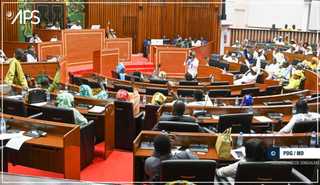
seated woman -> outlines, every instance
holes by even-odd
[[[152,105],[159,105],[159,106],[164,104],[167,99],[167,97],[161,93],[160,92],[156,92],[153,96],[151,102]]]
[[[319,61],[317,57],[312,57],[310,61],[306,60],[303,61],[303,64],[307,66],[307,68],[311,69],[312,70],[316,70],[316,69],[318,65]]]
[[[197,157],[193,155],[191,151],[189,150],[188,150],[177,152],[173,154],[171,151],[172,145],[171,140],[168,135],[161,134],[161,135],[156,136],[154,139],[153,146],[154,144],[154,150],[152,156],[148,157],[145,162],[144,168],[145,174],[149,176],[149,181],[159,181],[160,179],[160,175],[161,161],[165,160],[186,159],[197,159]]]
[[[81,125],[79,126],[81,127],[86,126],[88,123],[87,119],[76,109],[72,106],[74,106],[74,99],[73,95],[67,92],[63,92],[59,94],[58,93],[56,100],[56,106],[59,108],[72,109],[74,113],[75,124]]]
[[[265,161],[266,159],[266,147],[262,140],[258,139],[250,139],[244,144],[245,150],[245,157],[241,159],[239,161],[224,167],[222,167],[216,170],[216,173],[218,177],[230,177],[233,182],[236,175],[238,166],[240,162],[244,162],[249,161],[253,162],[254,161]]]
[[[320,114],[315,112],[309,112],[308,109],[308,105],[306,100],[302,99],[300,99],[295,105],[296,113],[293,115],[288,124],[287,124],[278,132],[281,133],[291,133],[294,126],[296,122],[302,121],[306,121],[315,120],[320,118]]]
[[[13,84],[22,86],[24,88],[28,88],[28,83],[25,76],[21,65],[20,62],[25,62],[25,57],[24,52],[23,50],[18,48],[18,49],[15,50],[14,59],[13,57],[10,61],[9,59],[9,68],[5,77],[4,82],[7,84],[11,85]]]
[[[299,70],[296,70],[292,76],[289,80],[289,84],[288,85],[284,87],[284,89],[289,90],[295,90],[299,89],[301,82],[302,78],[303,80],[304,74],[303,76],[303,71]]]
[[[132,103],[133,105],[133,109],[134,115],[138,115],[140,112],[140,96],[138,90],[135,88],[133,88],[133,92],[131,93],[128,92],[128,91],[121,89],[116,93],[116,99],[119,101],[127,101]]]
[[[108,94],[107,93],[104,89],[98,90],[99,92],[95,95],[93,95],[93,91],[89,85],[84,84],[80,86],[80,96],[88,97],[91,98],[102,99],[106,99],[108,98]]]
[[[123,63],[119,63],[116,68],[116,72],[119,76],[120,81],[121,80],[125,80],[125,76],[126,72],[124,71],[126,71],[125,67]]]

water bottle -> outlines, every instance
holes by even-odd
[[[237,139],[237,147],[241,147],[243,144],[243,132],[240,132],[240,133]]]
[[[27,94],[27,90],[23,88],[22,89],[21,94],[23,99],[25,99]]]
[[[296,114],[296,106],[294,104],[292,108],[292,113],[293,115]]]
[[[239,104],[239,97],[237,96],[235,100],[235,106],[238,106]]]
[[[315,147],[317,143],[317,135],[315,131],[313,131],[311,135],[310,142],[310,147]]]
[[[144,105],[148,102],[147,101],[146,95],[143,95],[143,99],[142,102]]]
[[[46,93],[46,101],[49,102],[50,102],[51,98],[50,100],[51,96],[50,98],[50,92],[48,90]]]
[[[250,105],[248,109],[248,113],[249,113],[253,114],[254,112],[252,105]]]
[[[4,118],[1,118],[0,125],[0,132],[3,133],[1,134],[6,133],[6,122]]]

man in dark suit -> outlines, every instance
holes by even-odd
[[[165,115],[160,117],[160,121],[170,121],[187,122],[196,122],[196,121],[193,117],[184,115],[185,109],[186,106],[184,102],[180,100],[177,100],[173,105],[173,110],[172,115]]]

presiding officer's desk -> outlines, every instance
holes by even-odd
[[[34,138],[25,142],[22,146],[19,151],[8,149],[8,160],[15,164],[26,166],[43,170],[51,171],[64,174],[64,178],[71,179],[80,179],[80,126],[73,124],[67,124],[49,121],[39,120],[16,116],[5,114],[0,114],[7,120],[7,124],[13,129],[17,129],[23,131],[27,131],[31,129],[38,129],[47,133],[45,137]]]
[[[222,159],[218,157],[215,147],[215,145],[218,134],[200,133],[174,132],[169,133],[175,136],[174,146],[179,146],[187,147],[192,144],[205,144],[208,148],[208,152],[193,152],[200,159],[206,159],[215,160],[221,163],[228,163],[236,161],[231,157],[227,159]],[[144,160],[153,154],[153,149],[149,148],[140,148],[142,142],[152,142],[154,137],[162,133],[158,131],[141,131],[133,143],[133,152],[134,158],[133,157],[134,166],[134,181],[141,181],[146,180],[144,177]],[[252,138],[258,138],[263,140],[267,146],[307,146],[310,140],[311,133],[297,133],[295,134],[244,134],[243,136],[245,141]],[[232,138],[234,143],[239,135],[239,134],[232,134]]]

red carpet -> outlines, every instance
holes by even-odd
[[[152,62],[148,62],[150,61],[146,58],[141,55],[143,54],[133,54],[132,57],[132,61],[126,62],[124,62],[125,67],[126,65],[126,70],[128,73],[132,72],[139,71],[143,73],[152,73],[154,69],[154,66]],[[80,75],[87,74],[93,72],[92,66],[91,64],[89,65],[83,65],[79,67],[72,67],[72,69],[70,71],[72,74],[82,76]]]
[[[93,161],[93,163],[81,171],[81,181],[108,182],[131,182],[133,179],[133,156],[132,152],[116,151],[112,152],[109,157],[105,161],[101,156],[104,146],[102,142],[101,144],[96,145],[95,150],[96,157]],[[45,171],[40,170],[17,165],[15,166],[9,165],[9,172],[18,174],[36,176],[40,176],[58,178],[63,178],[63,174]]]

